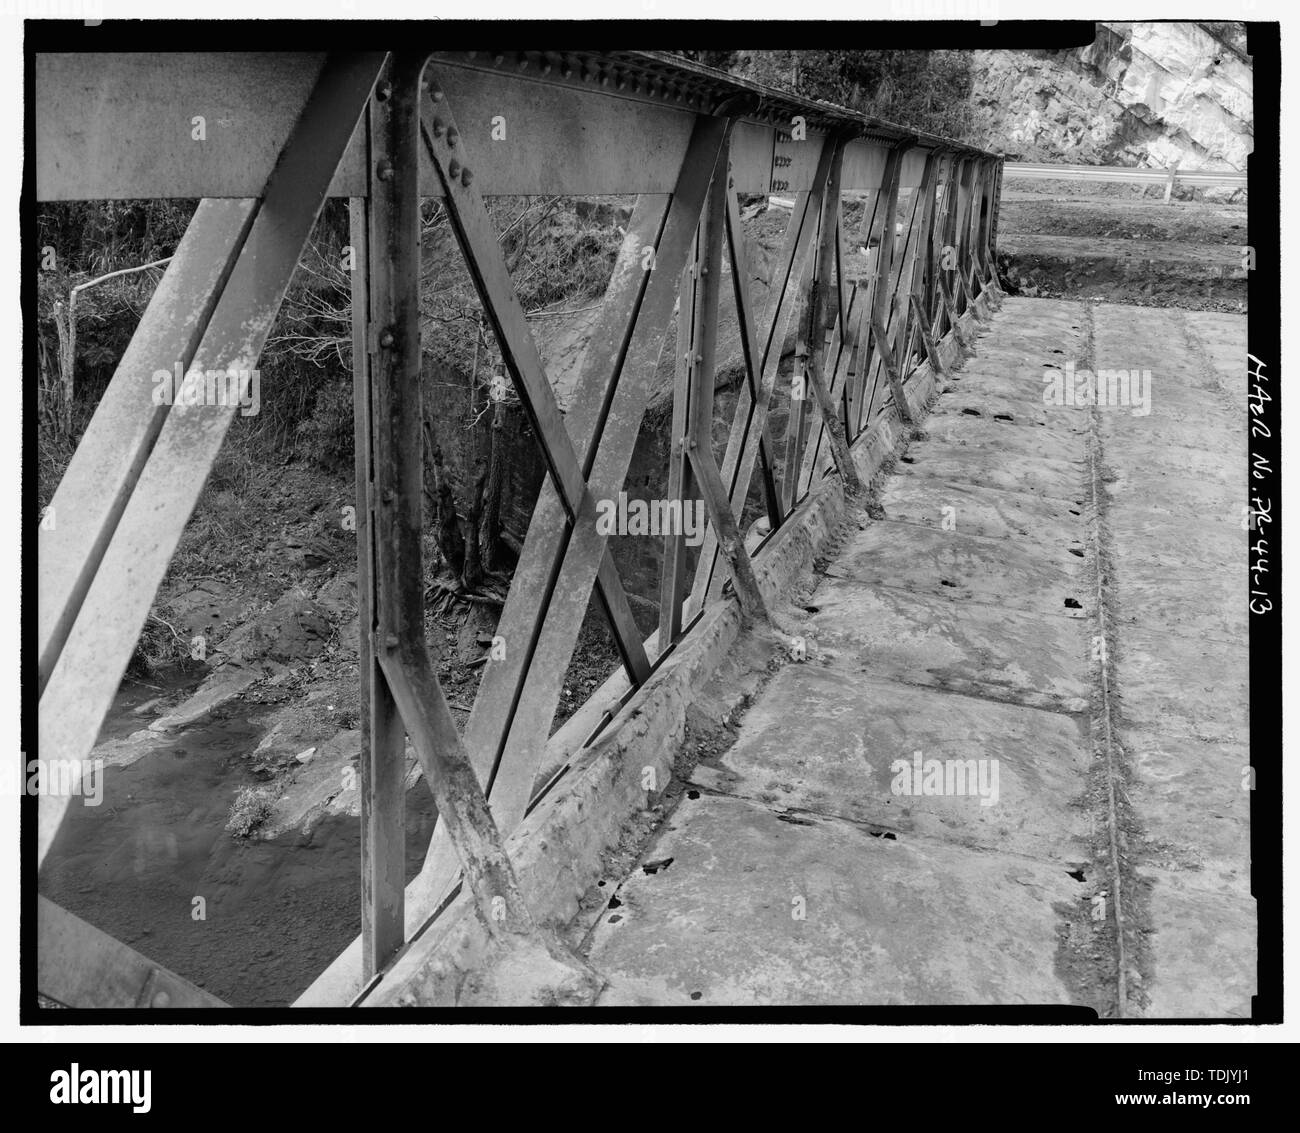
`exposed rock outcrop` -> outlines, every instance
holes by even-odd
[[[1097,35],[1091,46],[1066,52],[976,51],[972,69],[975,79],[972,102],[989,144],[1015,159],[1072,163],[1244,170],[1253,145],[1252,69],[1249,58],[1193,21],[1162,23],[1097,23]]]

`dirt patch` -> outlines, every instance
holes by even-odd
[[[1067,194],[1045,187],[1004,192],[998,223],[998,275],[1007,293],[1035,297],[1101,300],[1105,302],[1239,313],[1247,310],[1247,280],[1242,264],[1246,242],[1247,218],[1245,203],[1176,201],[1166,205],[1162,199]]]

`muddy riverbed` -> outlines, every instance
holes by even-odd
[[[235,1006],[284,1006],[290,1004],[360,931],[358,819],[351,815],[326,816],[310,827],[267,840],[238,840],[224,830],[237,788],[258,783],[246,758],[262,737],[263,729],[241,704],[171,736],[129,766],[106,766],[101,804],[71,806],[40,875],[40,892],[72,912]],[[420,783],[407,796],[407,878],[415,874],[431,836],[434,811],[428,789]],[[141,724],[130,710],[156,692],[127,681],[100,738],[116,738]]]

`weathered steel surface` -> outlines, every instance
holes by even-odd
[[[678,311],[673,400],[666,499],[684,508],[687,500],[694,497],[693,469],[686,457],[693,375],[697,367],[694,350],[696,317],[699,307],[697,295],[701,255],[701,239],[698,229],[690,260],[682,273],[678,294]],[[683,531],[663,533],[663,557],[661,566],[658,647],[661,656],[668,651],[681,634],[686,586],[687,549]]]
[[[832,270],[839,238],[840,176],[842,149],[837,145],[830,167],[823,204],[818,251],[819,265],[810,302],[810,331],[811,353],[808,371],[808,382],[820,409],[822,426],[827,431],[836,466],[848,491],[855,494],[862,487],[849,451],[844,426],[829,387],[830,383],[826,373],[827,341],[834,322],[842,327],[844,322],[842,283],[837,283],[834,292],[836,301],[834,306],[830,303]]]
[[[780,171],[788,192],[810,187],[822,139],[832,130],[857,133],[845,150],[845,188],[866,190],[879,184],[888,144],[910,135],[899,127],[652,53],[457,53],[435,56],[446,95],[460,106],[468,140],[490,142],[478,162],[484,192],[500,194],[598,194],[670,192],[697,113],[710,111],[729,97],[757,94],[760,108],[737,125],[733,177],[738,192],[771,192],[773,140],[803,118],[807,139],[790,147],[793,163]],[[35,58],[37,195],[40,200],[232,197],[259,196],[321,70],[325,57],[318,53],[154,53],[43,53]],[[368,192],[363,134],[356,132],[329,189],[333,196],[360,197]],[[904,163],[903,185],[914,185],[922,172],[923,154],[918,150]],[[421,172],[422,195],[441,196],[440,181],[426,161]],[[496,118],[504,119],[505,138],[491,141]],[[920,146],[940,145],[942,139],[921,136]],[[203,117],[204,137],[197,139],[195,117]]]
[[[410,173],[411,155],[399,160],[393,100],[372,95],[361,123],[366,143],[369,197],[350,201],[350,232],[354,262],[352,296],[355,436],[356,440],[359,663],[362,743],[359,767],[363,965],[366,978],[371,978],[393,959],[404,941],[405,829],[405,730],[381,662],[387,623],[385,606],[397,600],[385,583],[383,565],[394,538],[395,509],[382,499],[383,490],[394,491],[387,462],[390,390],[394,351],[380,346],[380,336],[387,331],[396,347],[398,333],[409,357],[413,333],[418,342],[418,328],[398,326],[403,298],[418,286],[418,245],[406,242],[397,195],[403,187],[414,188]],[[379,80],[391,89],[394,69],[390,60]],[[404,422],[421,421],[418,405],[405,413]],[[413,500],[404,501],[405,513],[414,501],[419,517],[419,486]],[[381,164],[395,173],[384,181],[378,175]]]
[[[728,203],[728,239],[732,262],[732,273],[747,370],[747,382],[740,392],[720,472],[730,496],[733,512],[739,521],[747,498],[756,460],[761,460],[769,527],[774,530],[784,518],[774,477],[775,455],[770,463],[762,458],[761,443],[772,453],[767,420],[776,379],[780,351],[794,307],[794,297],[812,239],[813,194],[799,194],[788,223],[774,279],[781,281],[770,289],[761,329],[755,324],[748,289],[749,274],[734,192]],[[710,528],[703,543],[690,598],[691,613],[701,610],[707,597],[716,597],[723,583],[717,571],[717,544],[715,532]]]
[[[597,504],[588,490],[578,458],[537,347],[529,329],[500,245],[475,183],[474,163],[490,143],[477,147],[463,145],[452,103],[438,84],[442,72],[430,71],[430,88],[421,111],[421,131],[426,150],[438,169],[452,226],[518,394],[531,423],[570,525],[595,525]],[[644,682],[650,670],[643,643],[608,547],[600,560],[597,588],[623,661],[634,682]]]
[[[41,757],[81,762],[90,751],[165,572],[238,405],[175,404],[169,412],[42,695],[38,718]],[[216,305],[192,364],[196,370],[233,370],[251,375],[323,201],[329,181],[383,63],[382,55],[331,59],[274,171],[244,246]],[[40,798],[39,856],[43,859],[66,809],[69,796],[43,794]]]
[[[142,358],[161,343],[196,369],[253,369],[324,196],[352,197],[358,539],[363,701],[361,939],[332,966],[327,985],[350,996],[385,969],[462,874],[489,935],[535,932],[502,840],[523,818],[538,782],[547,731],[591,596],[601,599],[633,685],[650,677],[650,663],[596,517],[596,501],[615,498],[624,484],[683,267],[693,252],[694,273],[683,278],[670,495],[705,500],[711,523],[685,610],[685,547],[680,535],[666,542],[659,652],[722,590],[724,556],[745,617],[765,616],[764,600],[738,524],[759,461],[771,527],[778,526],[834,459],[849,488],[858,481],[846,444],[870,418],[882,368],[904,421],[916,334],[937,369],[928,316],[939,230],[954,244],[963,309],[988,285],[1000,164],[989,155],[647,52],[437,55],[425,96],[417,89],[425,54],[393,55],[251,55],[39,56],[38,196],[240,196],[238,203],[205,202],[168,278],[185,318],[132,344]],[[448,710],[423,638],[421,429],[418,326],[419,197],[440,196],[549,469],[498,628],[506,657],[490,660],[462,743]],[[102,484],[60,502],[92,501],[97,521],[60,560],[48,618],[42,601],[42,754],[78,762],[89,747],[233,413],[233,407],[181,405],[169,413],[142,411],[128,450]],[[531,334],[482,200],[486,194],[640,194],[565,417]],[[737,193],[793,192],[797,202],[761,325],[751,307]],[[723,238],[727,239],[746,374],[721,469],[712,451],[713,387]],[[766,420],[787,328],[803,301],[806,380],[821,412],[810,435],[806,398],[792,406],[779,495]],[[409,730],[442,817],[418,881],[403,887],[403,752]],[[843,192],[873,191],[869,285],[852,285],[840,209]],[[128,354],[106,405],[124,416],[141,380]],[[43,854],[67,799],[41,798]],[[906,233],[895,238],[899,192],[908,191]],[[892,571],[891,552],[881,549],[873,570]],[[153,324],[166,321],[166,285]]]
[[[700,251],[696,305],[696,316],[687,350],[693,360],[685,447],[718,542],[727,563],[744,617],[751,620],[766,619],[766,608],[729,497],[720,475],[712,449],[718,311],[721,286],[722,250],[728,198],[726,148],[719,158],[700,223],[698,242]]]
[[[536,528],[549,529],[557,519],[554,497],[544,491],[534,512],[527,541],[498,631],[508,641],[505,659],[487,665],[464,738],[479,776],[488,786],[494,816],[502,830],[511,831],[525,812],[545,742],[545,731],[536,721],[552,719],[607,539],[592,524],[574,528],[568,541],[539,540],[539,548],[558,554],[558,575],[552,574],[557,560],[525,562]],[[665,223],[654,247],[653,270],[648,272],[639,253],[623,269],[640,273],[644,296],[635,313],[631,335],[616,354],[612,372],[594,398],[578,397],[569,418],[570,434],[582,455],[590,491],[597,498],[616,499],[626,474],[662,346],[665,327],[711,177],[730,127],[729,120],[700,118]],[[456,865],[437,829],[421,876],[435,902],[455,880]],[[600,356],[594,357],[593,378],[605,371]]]

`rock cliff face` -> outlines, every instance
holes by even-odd
[[[1097,23],[1097,35],[1091,46],[1066,52],[976,51],[972,100],[977,118],[987,130],[986,143],[1013,159],[1070,163],[1246,170],[1246,157],[1253,148],[1252,68],[1249,58],[1197,23]]]

